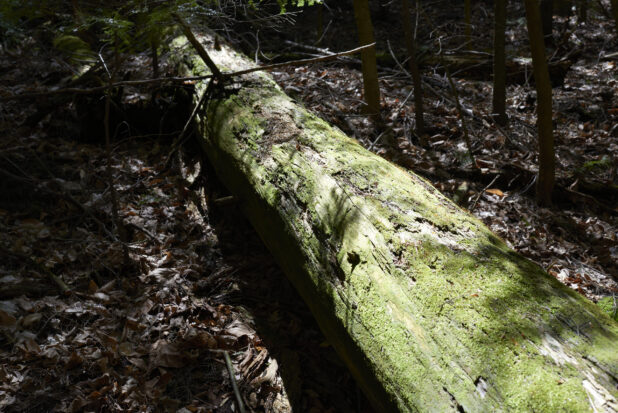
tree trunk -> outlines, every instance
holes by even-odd
[[[618,37],[618,0],[610,0],[611,4],[611,9],[614,20],[615,25],[616,29],[616,34]]]
[[[317,9],[317,33],[315,45],[318,46],[322,41],[322,39],[324,35],[324,5],[323,3],[316,5]]]
[[[494,7],[495,12],[494,39],[493,73],[494,77],[493,88],[492,111],[495,116],[496,122],[500,125],[505,125],[507,121],[506,110],[506,66],[505,43],[506,11],[506,6],[507,0],[495,0]]]
[[[471,0],[464,0],[464,34],[466,49],[472,49],[471,38],[472,31],[471,16],[471,8],[472,10]]]
[[[423,61],[419,62],[421,68],[428,67],[440,73],[444,70],[443,65],[448,67],[451,72],[457,77],[475,80],[481,80],[485,81],[493,72],[493,59],[489,56],[460,52],[462,53],[437,56],[426,56]],[[506,80],[507,84],[522,84],[535,80],[529,75],[532,71],[532,66],[531,61],[515,57],[506,60]],[[562,59],[549,62],[550,79],[553,87],[561,86],[573,62],[566,59]]]
[[[539,203],[546,206],[551,205],[551,199],[555,178],[555,157],[552,118],[552,89],[549,74],[541,25],[541,14],[536,0],[524,0],[525,5],[530,46],[533,64],[533,70],[537,95],[537,123],[539,147],[539,169],[536,186],[536,198]]]
[[[549,46],[553,43],[553,38],[552,34],[553,30],[553,0],[540,0],[540,20],[542,28],[542,32],[545,40],[545,44]]]
[[[568,17],[571,15],[572,1],[570,0],[554,0],[553,4],[553,8],[554,8],[557,15],[563,17]]]
[[[586,22],[587,18],[588,4],[588,0],[578,0],[578,3],[577,3],[579,22]]]
[[[439,411],[582,411],[617,409],[618,386],[618,325],[593,304],[549,276],[539,266],[519,256],[475,218],[452,203],[425,180],[365,150],[357,142],[290,100],[268,75],[256,72],[217,88],[197,120],[204,150],[218,175],[238,201],[241,208],[311,310],[330,344],[336,349],[378,412]],[[202,41],[215,62],[230,71],[251,67],[253,63],[225,45],[217,52],[209,38]],[[184,53],[185,75],[204,74],[208,69],[182,38],[172,48],[175,57]],[[196,83],[199,92],[206,89],[205,81]]]
[[[364,88],[364,96],[367,107],[367,112],[378,118],[380,117],[380,92],[378,78],[375,47],[366,49],[361,52],[362,68]],[[370,13],[368,0],[353,0],[354,13],[356,22],[360,45],[370,44],[374,42],[373,28]]]
[[[402,23],[407,51],[408,53],[409,69],[412,76],[414,92],[415,111],[416,133],[419,138],[421,146],[427,147],[427,140],[425,136],[423,104],[423,95],[421,77],[416,58],[416,48],[413,28],[410,22],[410,11],[409,0],[402,0]]]

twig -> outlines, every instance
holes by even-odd
[[[495,183],[495,182],[500,176],[500,174],[499,174],[494,177],[494,179],[484,188],[482,189],[478,195],[469,210],[470,211],[472,211],[475,207],[483,193],[491,186]]]
[[[92,94],[123,86],[136,86],[160,83],[175,82],[180,83],[204,80],[213,78],[212,74],[195,76],[185,77],[166,77],[154,79],[114,82],[103,86],[88,88],[68,88],[45,91],[1,97],[0,102],[15,100],[29,99],[64,94]],[[257,67],[236,72],[221,72],[222,78],[226,79],[258,71],[269,70],[289,66],[295,66],[331,60],[341,57],[357,53],[367,48],[375,46],[375,42],[350,50],[338,53],[312,58],[291,61]]]
[[[17,258],[25,260],[30,266],[34,267],[48,276],[58,285],[63,294],[67,295],[71,293],[72,291],[60,277],[55,274],[45,266],[37,262],[33,259],[27,255],[9,250],[0,245],[0,251],[7,255],[11,255]]]
[[[111,239],[117,242],[120,240],[111,232],[107,228],[104,223],[97,218],[92,211],[84,206],[69,193],[65,191],[61,188],[59,192],[51,190],[42,185],[36,185],[37,180],[31,177],[20,177],[0,168],[0,174],[5,176],[10,179],[31,185],[50,194],[59,195],[77,207],[82,212],[90,216]]]
[[[127,266],[130,260],[128,248],[126,243],[127,239],[125,229],[119,217],[119,207],[118,198],[114,184],[112,167],[110,127],[111,88],[106,95],[105,105],[104,120],[105,147],[106,159],[106,175],[110,189],[112,209],[112,219],[119,237],[122,242],[122,248],[124,261]],[[118,59],[118,50],[116,46],[115,50],[116,58],[116,63],[112,73],[108,73],[108,84],[111,85],[116,72],[119,68]],[[98,55],[107,71],[107,67],[101,54]]]
[[[399,68],[406,76],[411,78],[411,74],[404,68],[401,62],[399,62],[399,61],[391,47],[390,40],[387,40],[387,46],[390,54],[396,64]]]
[[[240,413],[245,413],[245,410],[241,395],[239,391],[237,383],[235,377],[234,371],[230,357],[228,352],[224,351],[223,353],[230,378],[232,386],[236,399],[237,406]]]
[[[201,58],[211,71],[216,79],[221,79],[222,75],[221,71],[218,68],[202,45],[195,37],[188,24],[183,20],[181,16],[176,13],[172,13],[172,15],[180,25],[182,30],[184,34],[195,49]]]
[[[143,233],[147,236],[152,240],[161,245],[161,241],[153,234],[145,228],[142,227],[134,223],[128,223],[127,225]]]
[[[566,187],[563,189],[567,192],[591,201],[602,209],[603,209],[610,213],[617,213],[618,209],[615,209],[608,205],[600,201],[593,196]]]
[[[387,128],[378,135],[375,139],[369,146],[369,147],[367,148],[370,152],[374,147],[379,141],[385,133],[389,132],[393,129],[391,128]]]
[[[374,43],[366,45],[350,50],[331,55],[315,58],[292,61],[259,67],[228,73],[222,73],[222,78],[225,79],[250,73],[257,71],[268,70],[281,67],[293,65],[303,65],[309,63],[324,61],[333,59],[337,57],[356,53],[364,49],[375,46],[375,41]],[[185,139],[185,134],[200,108],[207,99],[208,99],[214,85],[212,79],[193,110],[182,131],[178,138],[173,143],[165,163],[166,167],[168,165],[173,155],[184,141]]]
[[[202,105],[208,100],[209,96],[212,92],[214,83],[212,79],[211,79],[206,88],[192,112],[179,135],[174,141],[165,162],[165,166],[168,165],[173,155],[177,150],[184,142],[186,132],[193,121],[199,110]]]
[[[229,73],[222,73],[223,78],[226,78],[243,75],[257,71],[269,70],[289,66],[296,66],[331,60],[344,56],[355,54],[361,51],[375,46],[376,42],[370,44],[364,45],[354,49],[329,55],[312,58],[291,61],[262,66]]]
[[[308,51],[318,53],[324,55],[329,55],[333,53],[327,48],[322,48],[314,46],[304,44],[296,42],[289,40],[284,40],[283,42],[288,45],[307,50]],[[354,58],[347,57],[342,60],[352,64],[361,65],[361,60]]]
[[[125,86],[137,86],[160,83],[173,82],[186,82],[204,80],[212,77],[212,75],[201,75],[203,76],[183,77],[167,77],[143,80],[122,81],[91,88],[67,88],[44,91],[0,97],[0,102],[15,100],[31,99],[62,94],[92,94],[105,91],[109,89]]]
[[[466,143],[469,156],[474,167],[475,165],[475,159],[473,154],[465,116],[465,114],[460,103],[458,92],[454,82],[450,74],[448,66],[444,65],[444,67],[455,101],[457,109],[461,118],[463,132],[464,134],[464,139]]]
[[[233,196],[226,196],[224,197],[218,198],[214,200],[213,199],[213,204],[219,206],[225,206],[235,204],[238,200],[239,199]]]

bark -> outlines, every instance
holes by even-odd
[[[616,34],[618,35],[618,0],[610,0],[611,6],[612,15],[613,17],[616,30]]]
[[[577,6],[578,10],[578,15],[580,23],[581,22],[586,22],[587,18],[588,10],[588,0],[578,0]]]
[[[364,89],[364,96],[367,107],[367,112],[378,118],[380,117],[380,92],[378,78],[375,47],[364,50],[361,54]],[[368,0],[354,0],[353,5],[360,46],[370,44],[374,42],[373,27],[371,19]]]
[[[536,0],[525,0],[526,17],[533,65],[533,70],[537,95],[537,124],[539,147],[539,154],[538,158],[539,170],[536,185],[536,198],[539,203],[546,206],[551,205],[551,200],[555,179],[555,157],[552,116],[552,89],[549,74],[541,25],[541,14]]]
[[[465,0],[464,3],[464,39],[467,49],[472,49],[471,38],[472,29],[471,18],[471,11],[472,7],[471,0]]]
[[[506,66],[505,43],[506,9],[507,0],[495,0],[494,7],[495,12],[494,33],[494,47],[493,68],[494,76],[492,106],[492,111],[496,117],[496,122],[501,125],[505,125],[507,121],[506,110]]]
[[[546,45],[551,45],[553,41],[552,30],[553,32],[553,0],[540,0],[540,7],[542,30]]]
[[[317,33],[315,45],[319,45],[321,42],[324,35],[324,7],[323,3],[317,5]]]
[[[408,54],[409,69],[412,76],[414,91],[416,133],[419,138],[421,146],[427,147],[427,140],[425,134],[423,107],[423,94],[421,77],[416,58],[416,43],[412,25],[410,21],[410,11],[409,0],[402,0],[402,24],[404,31],[405,42]]]
[[[568,17],[571,15],[572,1],[570,0],[554,0],[553,5],[554,8],[557,15],[563,17]]]
[[[601,312],[599,308],[546,274],[541,268],[512,251],[482,223],[452,203],[425,180],[365,150],[358,143],[290,100],[267,74],[256,72],[225,85],[210,98],[205,111],[197,116],[203,148],[218,175],[238,201],[241,208],[311,310],[324,333],[378,411],[584,411],[617,409],[618,385],[618,325]],[[219,67],[229,71],[249,68],[252,62],[225,46],[219,51],[207,50]],[[177,57],[182,55],[186,74],[203,74],[207,69],[181,38],[171,47]],[[205,83],[197,83],[197,97],[206,88]],[[213,42],[208,38],[201,41],[206,47]]]

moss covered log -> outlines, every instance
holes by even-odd
[[[463,411],[468,412],[521,411],[616,411],[618,407],[618,325],[592,303],[560,284],[535,264],[510,249],[481,222],[452,203],[425,180],[365,150],[358,143],[297,104],[283,92],[267,74],[258,72],[230,81],[217,90],[197,119],[204,149],[221,180],[239,200],[246,215],[311,310],[329,342],[333,345],[378,411]],[[216,51],[211,38],[205,36],[200,39],[223,72],[250,68],[253,63],[226,46]],[[206,74],[205,66],[182,38],[174,43],[175,56],[181,57],[186,74]],[[198,83],[196,101],[207,85]]]

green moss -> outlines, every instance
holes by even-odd
[[[222,180],[241,200],[247,216],[308,304],[325,333],[374,403],[403,411],[426,410],[449,411],[462,407],[466,411],[581,411],[592,410],[582,382],[591,374],[616,398],[618,391],[600,371],[591,369],[589,359],[618,376],[618,364],[615,346],[618,328],[596,308],[511,250],[479,221],[462,211],[424,180],[368,152],[337,129],[292,103],[265,74],[246,76],[243,88],[226,97],[218,96],[209,103],[207,116],[200,116],[206,134],[203,145]],[[230,65],[231,53],[222,55]]]
[[[606,297],[598,301],[598,305],[604,313],[605,313],[611,318],[616,321],[618,321],[618,304],[617,306],[618,299],[615,297]]]

